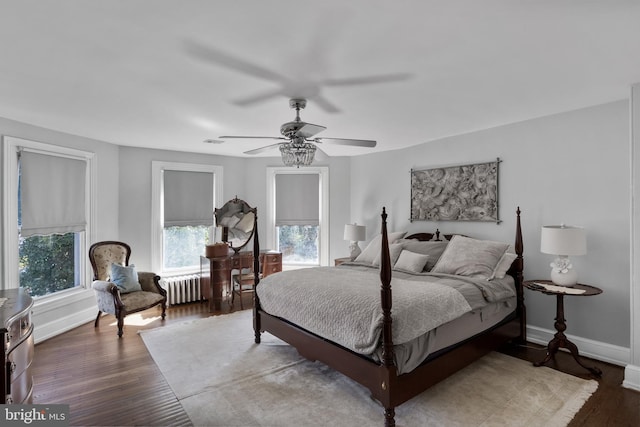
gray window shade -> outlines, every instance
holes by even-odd
[[[213,174],[209,172],[195,172],[187,171],[165,170],[163,174],[164,180],[164,226],[182,226],[213,225]]]
[[[277,174],[275,178],[276,180],[276,226],[289,225],[319,225],[319,174]]]
[[[37,235],[62,234],[82,231],[86,228],[85,203],[85,193],[87,162],[83,160],[31,152],[25,150],[20,153],[20,207],[21,237],[27,237]]]

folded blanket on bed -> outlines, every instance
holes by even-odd
[[[267,277],[256,287],[261,306],[266,312],[285,319],[313,333],[328,339],[361,354],[371,354],[379,344],[383,318],[380,300],[380,282],[378,269],[360,269],[323,267],[284,271]],[[392,311],[394,344],[401,344],[409,341],[440,325],[460,316],[472,309],[462,293],[445,283],[452,278],[421,277],[420,281],[403,279],[394,277],[391,282],[393,306]]]

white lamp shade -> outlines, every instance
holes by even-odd
[[[542,227],[541,236],[541,252],[556,255],[584,255],[587,253],[586,240],[586,234],[585,229],[581,227],[561,225],[549,225]]]
[[[350,224],[346,224],[344,231],[344,240],[353,241],[364,241],[366,237],[366,228],[364,225]]]

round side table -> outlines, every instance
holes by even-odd
[[[566,321],[564,317],[564,306],[563,302],[564,296],[591,296],[603,293],[602,289],[592,286],[581,284],[575,284],[567,290],[583,290],[583,293],[572,293],[560,291],[550,290],[540,285],[554,285],[550,280],[531,280],[523,283],[526,288],[530,290],[540,292],[544,294],[556,296],[556,316],[554,326],[557,332],[547,346],[547,355],[542,361],[534,363],[534,366],[542,366],[552,359],[560,348],[564,348],[568,349],[575,360],[579,365],[588,370],[597,377],[601,376],[602,372],[599,368],[586,366],[580,359],[577,346],[568,339],[563,332],[566,330]]]

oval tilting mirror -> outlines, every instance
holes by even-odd
[[[243,200],[235,198],[227,202],[222,208],[216,208],[214,212],[217,226],[223,227],[223,241],[228,243],[233,250],[237,252],[247,244],[253,235],[256,216],[256,209],[251,207]]]

